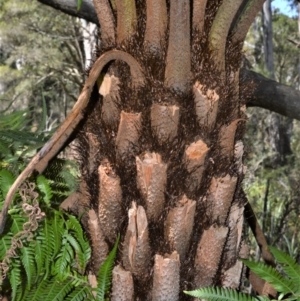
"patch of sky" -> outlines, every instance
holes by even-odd
[[[296,7],[292,8],[288,1],[284,0],[273,0],[272,3],[272,9],[278,9],[280,13],[284,14],[290,17],[294,17],[297,16],[298,13]]]

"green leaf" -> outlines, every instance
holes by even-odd
[[[43,175],[39,175],[37,178],[37,185],[39,189],[43,194],[44,195],[43,200],[49,205],[50,205],[50,201],[52,198],[52,190],[50,186],[49,182]]]
[[[12,174],[12,173],[8,171],[3,169],[4,170],[0,170],[0,192],[2,196],[4,202],[4,200],[7,194],[9,189],[12,185],[14,182],[15,178]]]
[[[77,11],[79,11],[81,7],[83,0],[78,0],[77,7]]]
[[[282,265],[282,268],[288,277],[290,277],[294,284],[295,288],[299,288],[296,290],[296,294],[300,292],[300,265],[298,265],[294,259],[287,254],[273,247],[269,247],[271,251],[278,263]]]
[[[95,300],[91,292],[90,287],[84,286],[78,286],[72,291],[65,300],[66,301],[78,301],[91,300]]]
[[[17,296],[17,290],[21,283],[21,265],[18,259],[16,260],[14,260],[10,265],[10,270],[8,274],[8,278],[12,288],[12,300],[15,300]]]
[[[24,245],[21,249],[21,255],[22,253],[21,260],[26,273],[27,279],[26,281],[29,288],[31,287],[33,279],[36,275],[35,255],[35,244],[36,243],[32,242],[28,245]]]
[[[257,301],[257,299],[249,295],[242,293],[238,292],[235,290],[226,288],[214,287],[205,287],[192,291],[184,291],[185,294],[192,296],[197,298],[210,300],[213,301]],[[267,298],[263,300],[269,300]]]
[[[118,235],[117,240],[112,250],[102,265],[99,271],[97,279],[98,280],[97,295],[97,300],[100,301],[105,301],[105,295],[109,292],[111,284],[112,276],[112,271],[114,263],[114,260],[116,256],[120,235]]]
[[[294,283],[290,280],[289,279],[285,279],[277,270],[272,267],[259,262],[253,262],[246,260],[242,260],[242,262],[250,268],[253,272],[273,286],[278,292],[286,294],[290,293],[294,294],[295,292],[295,287]]]

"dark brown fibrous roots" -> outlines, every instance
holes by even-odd
[[[120,79],[120,101],[117,105],[119,109],[131,113],[142,112],[139,142],[132,146],[131,154],[123,157],[118,155],[116,151],[116,140],[118,124],[110,126],[103,121],[101,110],[103,103],[103,97],[99,94],[96,85],[91,96],[82,126],[77,135],[78,154],[82,178],[87,185],[90,205],[97,213],[98,209],[99,183],[98,168],[101,163],[108,161],[114,172],[121,179],[122,199],[121,205],[124,219],[120,223],[119,231],[124,238],[127,227],[127,213],[133,201],[140,205],[145,206],[138,188],[136,179],[137,175],[136,156],[146,152],[155,152],[160,154],[163,162],[167,163],[167,185],[165,193],[165,204],[158,221],[149,223],[149,232],[151,248],[156,254],[172,253],[164,238],[164,222],[169,211],[184,194],[191,200],[196,200],[196,213],[194,221],[194,228],[186,258],[181,264],[181,273],[180,278],[186,280],[180,283],[180,291],[191,289],[194,275],[194,260],[198,243],[204,230],[209,228],[211,224],[210,217],[207,213],[207,203],[202,200],[207,194],[212,177],[223,177],[228,174],[238,178],[233,202],[242,202],[239,196],[242,177],[236,169],[231,157],[224,157],[220,151],[219,136],[221,127],[239,119],[235,141],[242,140],[246,116],[238,109],[245,103],[250,92],[248,88],[240,86],[239,94],[237,103],[235,84],[231,79],[231,72],[240,69],[241,54],[240,45],[232,45],[228,41],[226,59],[226,81],[221,80],[212,64],[211,54],[208,48],[207,36],[193,32],[191,39],[192,75],[189,92],[183,94],[165,87],[164,82],[164,75],[167,44],[162,47],[162,51],[156,55],[145,51],[143,43],[145,24],[145,7],[144,0],[138,0],[137,5],[139,16],[138,32],[132,37],[121,45],[97,49],[96,58],[108,50],[115,49],[124,51],[132,55],[142,67],[146,82],[143,87],[137,91],[132,88],[129,67],[123,62],[115,61],[106,69]],[[150,108],[155,103],[180,106],[180,120],[176,138],[161,145],[155,137],[151,129]],[[220,100],[216,122],[212,129],[199,125],[195,111],[195,106],[192,86],[197,80],[208,89],[215,89],[220,96]],[[186,146],[200,139],[210,148],[205,160],[205,168],[200,187],[192,192],[185,185],[188,174],[183,159]],[[142,300],[142,296],[146,296],[151,288],[152,279],[150,270],[143,279],[135,279],[135,300]],[[208,1],[204,33],[207,33],[218,7],[215,1]],[[222,273],[217,273],[214,281],[216,285],[221,283]],[[182,294],[179,300],[189,300],[187,296]],[[222,257],[226,259],[226,249]],[[88,137],[92,135],[94,142]],[[150,264],[153,266],[154,257]],[[91,152],[93,152],[91,164]]]

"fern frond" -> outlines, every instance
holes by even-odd
[[[53,240],[54,248],[54,253],[56,254],[60,251],[61,247],[62,241],[63,236],[65,227],[65,219],[63,215],[60,211],[54,211],[54,216],[51,220],[51,224],[52,230],[54,234]]]
[[[23,225],[26,219],[23,215],[22,217],[22,211],[19,207],[18,209],[9,210],[9,214],[11,219],[12,219],[12,224],[10,230],[13,234],[16,234],[22,231],[23,229]]]
[[[193,291],[184,291],[185,294],[192,296],[197,298],[210,300],[213,301],[255,301],[259,300],[247,294],[241,293],[235,290],[227,288],[217,287],[204,287]],[[264,300],[268,300],[270,299],[266,299]]]
[[[43,175],[39,175],[37,178],[37,185],[39,189],[43,194],[43,201],[46,202],[47,205],[50,205],[50,201],[52,198],[52,190],[50,186],[49,182]]]
[[[112,271],[114,263],[114,260],[116,256],[120,235],[118,235],[116,242],[113,248],[100,268],[97,279],[98,283],[97,292],[97,300],[100,301],[104,301],[105,295],[109,292],[111,284],[112,278]]]
[[[31,287],[33,280],[36,276],[37,270],[36,271],[35,258],[35,244],[36,243],[32,242],[27,245],[25,247],[25,245],[20,249],[21,253],[21,261],[25,270],[27,278],[26,282],[28,287]]]
[[[0,189],[1,199],[3,202],[7,194],[9,189],[12,185],[13,184],[15,179],[14,175],[10,172],[4,169],[0,170]]]
[[[76,243],[74,240],[74,244],[73,247],[75,248],[80,272],[84,272],[89,259],[91,254],[91,249],[88,240],[84,234],[82,228],[82,227],[78,220],[73,216],[68,214],[68,219],[66,223],[68,228],[68,229],[72,230],[72,237],[76,237]],[[79,244],[77,245],[79,246],[75,247],[75,243]],[[72,244],[71,240],[70,243]]]
[[[293,282],[289,279],[285,279],[277,270],[272,267],[259,262],[253,262],[246,260],[242,259],[242,262],[250,268],[253,272],[273,286],[277,291],[286,294],[290,293],[294,294],[295,292],[295,286]]]
[[[86,286],[77,286],[79,287],[75,287],[75,289],[69,294],[65,300],[68,301],[76,301],[91,300],[95,300],[91,292],[91,288]]]
[[[54,229],[52,226],[52,220],[45,220],[44,223],[43,227],[43,231],[41,231],[41,235],[36,238],[41,241],[41,246],[43,257],[41,258],[41,262],[44,262],[44,279],[45,279],[49,276],[53,262],[54,257],[56,253],[55,254],[56,245],[55,247],[56,242],[55,238]]]
[[[61,301],[65,300],[65,299],[68,294],[72,289],[72,285],[68,279],[62,282],[54,281],[53,281],[49,287],[47,287],[47,294],[45,294],[43,300],[42,298],[39,300],[49,301],[53,301],[53,300],[57,301]]]
[[[11,232],[8,233],[0,236],[0,259],[2,260],[5,256],[11,245],[11,241],[13,236]]]
[[[53,267],[53,274],[57,273],[58,279],[62,280],[66,279],[68,270],[67,268],[73,261],[74,256],[74,252],[72,247],[68,241],[64,237],[61,250],[55,259],[55,263]]]
[[[298,288],[297,292],[300,292],[300,267],[292,257],[285,253],[273,247],[269,247],[277,262],[282,265],[282,268],[288,277],[290,277],[294,284],[295,288]]]
[[[20,286],[22,281],[21,276],[21,264],[19,260],[20,259],[16,259],[10,263],[10,270],[8,273],[8,279],[10,283],[12,290],[12,300],[14,301],[18,297],[17,293],[18,289]]]

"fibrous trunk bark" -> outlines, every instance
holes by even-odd
[[[81,190],[77,192],[91,208],[82,220],[91,239],[93,249],[91,269],[96,275],[104,255],[96,249],[102,246],[106,253],[120,232],[121,240],[116,266],[113,272],[112,300],[191,300],[182,291],[208,285],[220,285],[239,288],[242,266],[237,261],[241,243],[243,219],[243,199],[240,192],[244,169],[242,161],[243,155],[242,137],[245,120],[244,109],[247,96],[250,92],[239,84],[239,74],[242,40],[232,42],[231,37],[238,32],[238,19],[235,14],[244,12],[240,7],[243,2],[230,1],[231,7],[226,7],[225,1],[194,1],[192,6],[190,0],[134,0],[125,5],[116,0],[116,11],[109,14],[118,20],[111,20],[109,24],[115,24],[116,39],[111,39],[98,50],[99,56],[113,49],[120,50],[107,65],[107,72],[100,86],[94,88],[81,128],[77,136],[82,178]],[[112,31],[107,32],[102,28],[101,35],[107,37]],[[156,23],[156,27],[151,33],[151,26]],[[219,48],[218,39],[224,44]],[[138,73],[140,78],[131,78]],[[193,15],[191,8],[197,8]],[[219,28],[224,22],[225,28]]]

